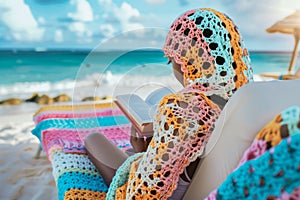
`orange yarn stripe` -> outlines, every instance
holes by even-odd
[[[82,104],[80,105],[76,104],[72,105],[61,105],[53,106],[55,105],[45,106],[43,107],[38,110],[34,115],[34,117],[40,113],[48,111],[80,111],[84,110],[99,109],[112,108],[117,106],[114,103],[110,102],[105,102],[107,103],[89,104]]]
[[[102,192],[98,192],[87,190],[73,189],[71,189],[65,193],[64,200],[73,200],[78,199],[83,200],[105,200],[106,198],[106,193]]]
[[[281,131],[281,126],[280,122],[282,121],[281,114],[279,114],[271,121],[257,134],[256,139],[264,140],[267,142],[269,142],[272,146],[276,146],[277,145],[281,142],[282,138],[280,133]]]

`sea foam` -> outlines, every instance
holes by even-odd
[[[163,76],[159,76],[131,75],[113,74],[109,71],[104,74],[99,74],[95,73],[90,75],[86,75],[84,79],[74,80],[67,79],[65,80],[54,82],[47,81],[41,82],[17,82],[13,84],[4,85],[0,85],[0,92],[1,100],[14,97],[25,99],[31,97],[32,94],[36,92],[40,94],[47,94],[53,97],[60,94],[65,93],[73,97],[77,101],[84,97],[89,96],[113,96],[121,93],[125,93],[138,92],[143,90],[146,91],[152,88],[161,87],[169,87],[175,90],[180,89],[180,85],[172,74]]]

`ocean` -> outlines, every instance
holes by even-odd
[[[157,50],[119,51],[96,52],[73,50],[74,51],[60,50],[45,51],[23,50],[21,51],[3,50],[0,53],[0,72],[1,76],[0,83],[0,100],[13,97],[24,98],[29,98],[34,91],[43,94],[56,95],[62,93],[66,93],[71,95],[75,93],[80,93],[79,89],[74,91],[74,87],[78,88],[91,86],[98,89],[98,93],[93,90],[89,95],[99,94],[103,96],[108,94],[112,90],[117,90],[115,84],[123,86],[139,87],[146,82],[154,84],[167,84],[172,78],[172,74],[171,65],[167,65],[167,58],[165,58],[163,52]],[[254,73],[257,74],[264,72],[275,72],[286,73],[291,55],[290,53],[250,52],[250,56]],[[78,99],[87,94],[81,91],[82,95],[78,95]],[[297,67],[300,63],[298,58]]]

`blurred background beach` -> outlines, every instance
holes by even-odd
[[[168,75],[169,73],[159,69],[159,65],[170,69],[167,64],[168,59],[164,57],[163,52],[158,50],[140,50],[125,52],[108,51],[104,52],[97,52],[93,53],[93,58],[85,60],[91,52],[82,50],[52,50],[46,51],[24,50],[15,51],[9,50],[2,50],[0,53],[0,74],[2,74],[0,81],[0,95],[2,99],[12,97],[29,98],[35,92],[44,93],[48,93],[52,95],[56,95],[62,92],[70,93],[74,86],[74,81],[81,81],[84,85],[92,84],[96,84],[97,80],[102,74],[106,79],[105,85],[108,85],[119,78],[118,77],[135,69],[145,67],[149,65],[153,66],[147,74],[143,74],[144,70],[136,71],[131,75],[142,76],[159,76]],[[250,56],[252,63],[254,74],[259,74],[265,72],[278,72],[285,73],[290,60],[290,53],[286,52],[258,52],[250,52]],[[77,77],[81,67],[85,68],[84,73]],[[110,60],[114,61],[108,67],[105,63]],[[113,60],[116,54],[123,54],[119,58]]]
[[[228,14],[236,23],[248,48],[256,80],[263,80],[257,74],[268,72],[286,73],[291,57],[295,39],[291,35],[275,34],[268,34],[265,30],[274,23],[300,8],[300,0],[257,1],[240,0],[194,1],[180,0],[176,1],[166,0],[143,0],[139,1],[99,0],[0,0],[0,101],[10,98],[18,98],[23,101],[31,97],[33,93],[44,94],[54,97],[60,94],[67,94],[75,102],[80,102],[84,97],[97,96],[103,98],[112,97],[117,93],[137,92],[157,86],[169,86],[176,90],[180,88],[173,76],[171,66],[167,65],[167,60],[161,50],[169,26],[175,18],[187,10],[202,7],[210,7]],[[33,159],[35,151],[38,146],[38,141],[30,132],[34,126],[32,119],[33,114],[42,106],[32,102],[14,106],[0,105],[0,181],[2,186],[0,190],[0,199],[57,199],[50,163],[45,157],[38,160]],[[299,57],[294,69],[298,69],[300,65]]]
[[[28,50],[4,50],[0,51],[0,74],[2,74],[0,81],[0,94],[1,100],[14,97],[24,100],[30,98],[34,93],[45,94],[54,97],[60,94],[67,94],[74,102],[78,102],[87,96],[112,97],[114,96],[118,86],[134,88],[138,89],[142,84],[158,84],[165,85],[169,83],[175,85],[176,80],[173,77],[171,67],[167,65],[167,58],[165,58],[163,52],[159,50],[112,51],[96,52],[92,52],[81,50],[48,50],[40,51]],[[290,54],[286,52],[261,52],[250,52],[253,69],[256,75],[265,72],[275,72],[286,73],[287,68],[290,58]],[[26,103],[28,104],[18,106],[18,112],[22,112],[34,111],[38,106],[33,103]],[[0,109],[0,115],[5,113],[8,114],[16,109],[9,106],[2,106]],[[77,93],[74,95],[74,87],[77,87]],[[85,90],[79,89],[84,86]]]

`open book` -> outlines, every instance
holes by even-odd
[[[164,87],[154,91],[144,100],[139,96],[135,94],[129,94],[119,95],[115,97],[115,102],[118,107],[123,111],[125,115],[131,122],[134,127],[140,135],[140,137],[147,136],[152,136],[153,132],[153,118],[158,104],[163,97],[174,92],[171,89]]]

